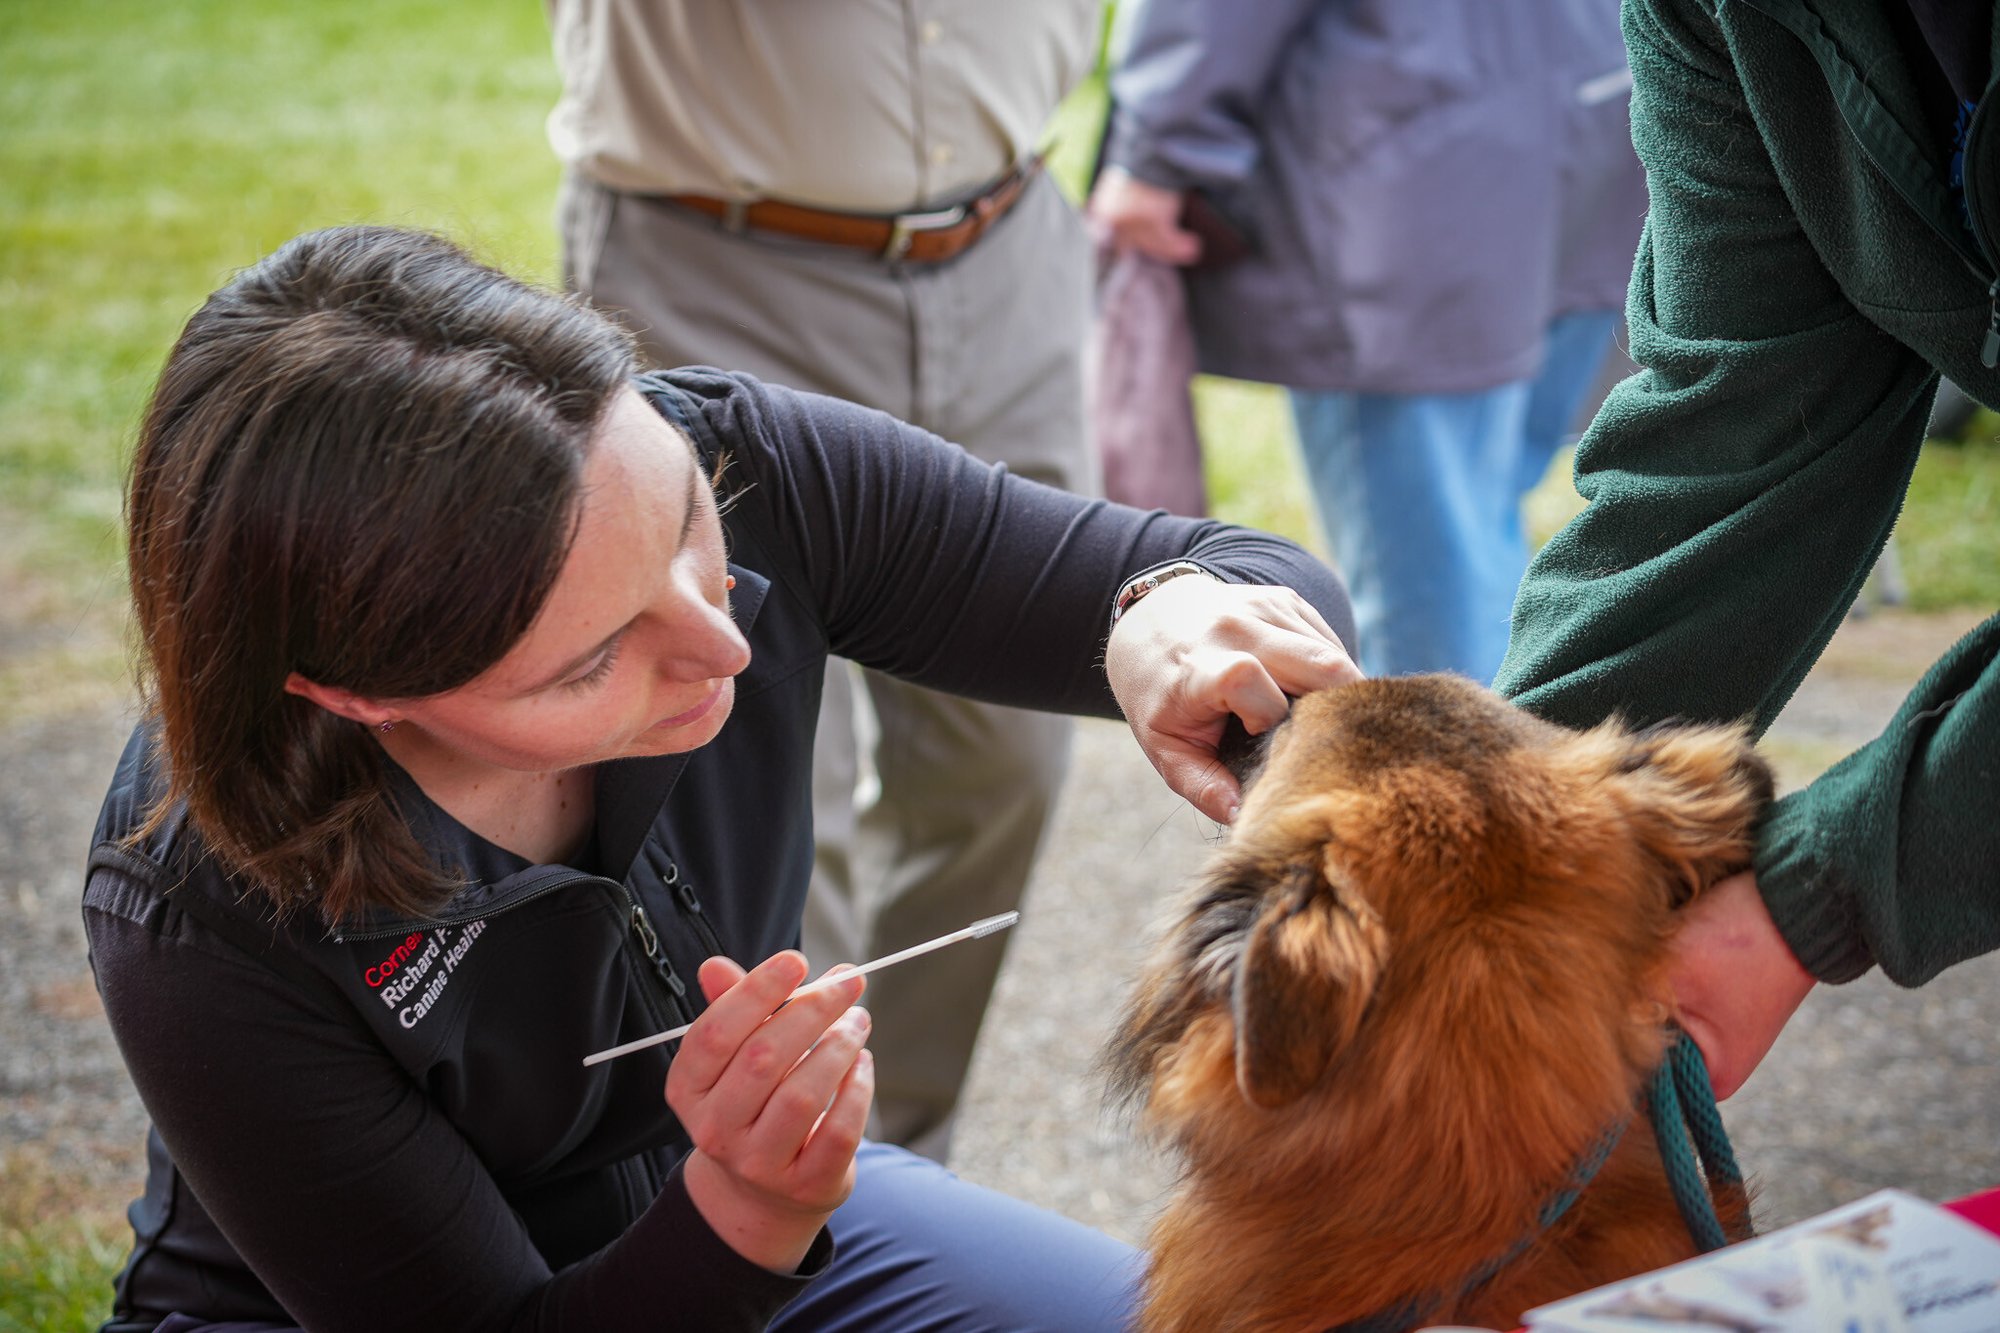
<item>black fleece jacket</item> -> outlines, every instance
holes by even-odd
[[[717,951],[748,965],[795,943],[811,864],[810,754],[824,661],[830,651],[935,687],[1013,705],[1115,717],[1101,662],[1109,605],[1119,583],[1145,566],[1188,556],[1228,579],[1298,588],[1351,643],[1345,598],[1331,572],[1293,545],[1262,534],[1089,501],[1021,480],[881,414],[703,369],[643,377],[638,387],[688,437],[706,469],[727,453],[733,611],[753,650],[729,723],[695,753],[606,763],[597,770],[597,870],[532,865],[467,831],[405,779],[398,793],[421,839],[471,880],[435,921],[372,917],[333,932],[308,919],[277,923],[216,865],[181,819],[130,845],[161,778],[159,753],[142,725],[121,761],[99,824],[83,905],[93,964],[113,1029],[154,1124],[147,1191],[130,1212],[137,1237],[108,1330],[148,1330],[172,1310],[215,1319],[290,1319],[315,1329],[758,1329],[831,1258],[825,1233],[797,1276],[772,1275],[734,1255],[693,1210],[678,1173],[688,1142],[661,1098],[670,1047],[584,1068],[581,1056],[682,1022],[701,1006],[694,969]]]

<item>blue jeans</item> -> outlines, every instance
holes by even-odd
[[[1411,395],[1293,390],[1290,399],[1315,504],[1336,565],[1347,581],[1357,623],[1361,667],[1371,676],[1450,670],[1489,684],[1505,655],[1513,599],[1529,559],[1520,506],[1570,436],[1571,422],[1598,373],[1617,322],[1615,311],[1566,314],[1550,325],[1543,368],[1535,378],[1470,393]]]
[[[891,1145],[864,1142],[857,1157],[857,1188],[829,1222],[837,1246],[833,1264],[770,1324],[771,1333],[976,1333],[991,1330],[1030,1333],[1114,1333],[1130,1327],[1144,1258],[1129,1246],[1062,1216],[962,1181],[935,1162]]]

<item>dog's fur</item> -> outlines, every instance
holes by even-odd
[[[1509,1329],[1528,1307],[1694,1254],[1642,1113],[1565,1217],[1538,1236],[1537,1215],[1608,1128],[1630,1116],[1668,1041],[1667,955],[1675,907],[1749,860],[1753,827],[1771,797],[1771,775],[1738,727],[1565,730],[1537,720],[1462,678],[1433,676],[1365,681],[1302,698],[1273,738],[1230,837],[1143,978],[1107,1056],[1116,1089],[1142,1105],[1147,1128],[1176,1152],[1183,1174],[1154,1231],[1142,1328],[1149,1333],[1300,1333],[1407,1307],[1412,1323],[1464,1322]],[[1719,1204],[1728,1228],[1747,1223],[1748,1198],[1733,1190]],[[1462,1286],[1525,1241],[1528,1247],[1474,1291]]]

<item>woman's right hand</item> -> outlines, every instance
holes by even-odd
[[[666,1100],[695,1144],[683,1175],[693,1203],[720,1237],[742,1256],[774,1272],[795,1272],[825,1221],[854,1188],[854,1159],[873,1099],[873,1057],[864,1047],[870,1024],[866,1011],[853,1007],[866,982],[859,976],[785,1004],[786,998],[806,979],[806,959],[793,950],[769,958],[747,974],[727,958],[709,958],[698,975],[710,1004],[683,1039],[666,1081]]]

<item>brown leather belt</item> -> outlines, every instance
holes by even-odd
[[[962,254],[1016,203],[1042,165],[1039,156],[1016,168],[974,199],[939,210],[891,215],[862,214],[816,209],[775,200],[735,201],[689,193],[664,196],[669,202],[716,219],[732,232],[765,232],[874,252],[886,260],[916,263],[940,263]]]

